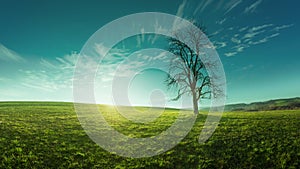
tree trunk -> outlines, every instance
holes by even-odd
[[[193,91],[192,98],[193,96],[193,104],[194,114],[197,115],[199,114],[198,105],[197,97],[196,92]]]

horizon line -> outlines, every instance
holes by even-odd
[[[85,103],[77,102],[62,100],[0,100],[0,103],[5,103],[22,102],[43,102],[60,103],[67,103],[88,104],[95,104],[93,103]],[[231,103],[227,103],[223,106],[233,105],[242,104],[250,104],[262,102],[266,102],[275,100],[288,99],[295,99],[300,98],[300,96],[295,96],[297,97],[289,97],[279,98],[275,98],[264,100],[255,101],[249,102],[241,102]],[[189,108],[181,108],[173,106],[163,107],[156,107],[148,105],[116,105],[105,103],[95,103],[98,105],[115,106],[125,106],[130,107],[128,106],[137,107],[148,107],[161,108],[186,109],[191,109]],[[199,106],[203,108],[212,107],[210,106],[206,106],[202,107],[201,105]]]

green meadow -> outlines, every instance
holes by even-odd
[[[300,110],[279,110],[242,112],[244,111],[225,112],[213,136],[204,144],[198,144],[198,138],[206,118],[206,112],[200,112],[194,126],[188,135],[174,148],[162,154],[148,158],[128,158],[109,153],[92,141],[86,134],[79,122],[72,103],[40,102],[1,102],[0,107],[0,168],[296,168],[300,168]],[[156,135],[165,130],[173,123],[177,116],[179,110],[173,109],[167,109],[155,120],[148,123],[134,123],[121,116],[113,107],[101,105],[99,107],[109,123],[117,130],[131,137],[148,137]],[[186,111],[187,115],[193,112]],[[148,108],[136,108],[143,110]]]

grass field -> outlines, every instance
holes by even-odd
[[[300,110],[287,110],[248,112],[228,112],[224,114],[218,127],[213,136],[204,144],[199,144],[197,140],[206,117],[205,113],[199,115],[197,120],[191,132],[174,148],[160,155],[149,158],[141,158],[137,159],[121,157],[110,153],[104,150],[92,141],[87,136],[81,126],[74,111],[73,104],[69,103],[7,102],[0,104],[0,168],[296,168],[300,168]],[[125,134],[134,137],[146,137],[157,134],[169,127],[176,118],[177,114],[176,110],[171,109],[167,110],[164,114],[154,121],[147,124],[132,123],[124,118],[107,106],[100,106],[106,117],[113,127]]]

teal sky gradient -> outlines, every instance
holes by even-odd
[[[45,100],[56,101],[72,101],[72,78],[74,66],[80,50],[91,35],[104,25],[120,17],[139,12],[161,12],[173,14],[188,19],[192,18],[205,25],[211,40],[215,45],[225,70],[227,81],[227,103],[249,102],[280,98],[300,97],[300,54],[299,45],[300,19],[299,2],[291,0],[283,1],[261,0],[237,0],[221,1],[217,0],[187,1],[178,0],[130,1],[114,0],[105,2],[99,1],[60,1],[56,0],[46,1],[31,0],[27,1],[6,0],[1,2],[0,9],[0,101],[33,100],[41,101]],[[149,92],[158,87],[164,88],[161,81],[162,72],[155,70],[153,72],[149,71],[139,75],[133,83],[135,90],[131,92],[131,97],[137,105],[148,105],[150,98],[141,98],[143,94]],[[152,46],[151,40],[138,41],[138,37],[132,37],[126,44],[126,48],[130,48],[134,51]],[[105,96],[109,95],[104,87],[106,84],[99,82],[99,103],[110,103]],[[154,47],[165,48],[165,43],[163,38],[154,42]],[[143,91],[141,87],[146,80],[144,86],[148,89]],[[152,78],[156,73],[158,78]],[[137,45],[142,42],[142,47]]]

